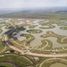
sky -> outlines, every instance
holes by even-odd
[[[3,9],[13,9],[11,10],[16,9],[22,9],[20,8],[27,9],[35,9],[39,8],[52,7],[64,7],[65,6],[66,8],[67,4],[67,0],[0,0],[0,10]]]

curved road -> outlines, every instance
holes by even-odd
[[[40,57],[67,57],[67,54],[40,54],[28,52],[24,53],[24,51],[19,49],[19,48],[16,47],[11,45],[8,43],[6,44],[12,49],[19,52],[23,55],[28,55]]]
[[[33,53],[29,51],[24,52],[26,51],[20,49],[19,48],[14,46],[11,44],[10,45],[10,41],[8,41],[7,42],[8,38],[7,39],[6,41],[6,37],[4,38],[7,45],[8,46],[12,49],[19,52],[23,55],[27,55],[40,57],[55,57],[53,58],[60,57],[67,57],[67,54],[43,54]]]

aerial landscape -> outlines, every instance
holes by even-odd
[[[60,67],[58,66],[63,67],[67,67],[67,1],[63,0],[62,1],[58,0],[56,3],[56,0],[50,0],[50,3],[49,0],[36,0],[38,1],[29,0],[29,2],[27,0],[27,2],[25,1],[24,5],[23,5],[25,9],[24,10],[20,10],[21,8],[19,9],[20,6],[18,5],[22,4],[23,0],[16,1],[16,0],[15,1],[12,6],[12,0],[8,0],[9,4],[8,5],[6,0],[4,4],[4,0],[2,1],[0,1],[0,67]],[[32,4],[35,4],[35,6],[32,6]],[[25,6],[25,3],[28,5]],[[44,7],[45,5],[48,7]],[[36,3],[39,2],[39,4]],[[45,3],[46,1],[47,3],[47,4]],[[57,4],[61,3],[60,4],[60,5]],[[52,5],[51,6],[51,7],[48,6]],[[43,7],[45,8],[43,9],[42,7]],[[38,6],[41,5],[42,5],[42,6]],[[28,4],[26,3],[30,3]],[[17,5],[19,6],[16,6]],[[52,7],[53,6],[55,7]],[[6,9],[7,8],[9,9]]]

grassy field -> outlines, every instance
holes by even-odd
[[[9,67],[7,66],[12,67],[11,64],[13,64],[13,67],[14,67],[15,64],[16,66],[17,67],[25,67],[33,65],[32,62],[33,61],[31,61],[27,58],[26,57],[13,54],[9,54],[5,55],[5,53],[3,57],[0,57],[0,65],[2,66],[4,63],[4,67]]]

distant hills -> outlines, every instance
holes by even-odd
[[[45,8],[37,9],[32,9],[22,10],[22,9],[18,11],[12,11],[8,10],[10,11],[6,11],[4,10],[5,11],[0,11],[0,17],[40,17],[40,16],[44,17],[45,15],[54,14],[52,13],[61,14],[67,14],[67,7],[55,7],[51,8],[47,8],[43,9]]]

